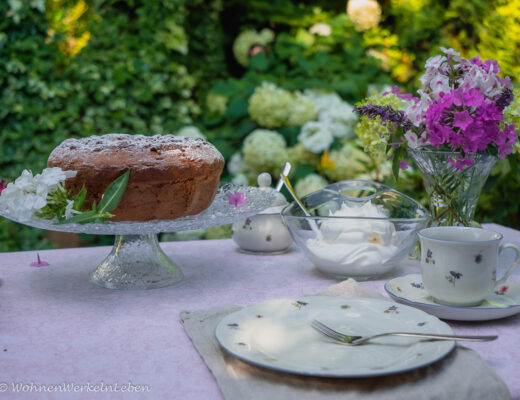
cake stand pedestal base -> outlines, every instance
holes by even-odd
[[[136,289],[150,289],[168,286],[180,282],[183,278],[183,273],[164,253],[159,245],[156,234],[145,234],[141,235],[116,235],[114,245],[111,252],[91,274],[90,279],[96,285],[111,289],[131,290]]]

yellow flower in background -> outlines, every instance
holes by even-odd
[[[381,8],[376,0],[349,0],[347,6],[347,13],[349,17],[353,22],[354,26],[357,31],[365,31],[378,26],[381,16]]]
[[[330,160],[329,152],[325,151],[322,155],[318,167],[318,171],[322,171],[326,169],[333,169],[335,165],[335,161]]]
[[[362,173],[366,172],[371,159],[361,150],[351,143],[346,143],[338,150],[331,150],[328,162],[333,167],[325,168],[323,171],[327,178],[333,181],[338,181],[355,178]]]

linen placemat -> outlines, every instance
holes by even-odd
[[[215,328],[223,317],[242,308],[238,306],[227,306],[191,312],[186,311],[180,312],[180,318],[185,330],[199,353],[213,374],[223,395],[226,400],[313,400],[320,399],[333,400],[337,399],[346,400],[363,398],[364,400],[393,399],[411,400],[424,399],[511,399],[507,386],[475,351],[459,346],[441,360],[425,367],[402,373],[370,378],[327,378],[304,376],[274,371],[245,363],[230,355],[221,348],[215,338]],[[347,280],[328,289],[320,295],[383,298],[379,294],[358,284],[353,280]]]

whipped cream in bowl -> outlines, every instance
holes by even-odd
[[[372,279],[387,273],[401,262],[407,256],[417,241],[417,232],[425,226],[429,218],[427,210],[419,203],[407,196],[391,188],[376,182],[360,180],[350,180],[337,183],[301,198],[307,209],[311,211],[311,216],[301,215],[297,206],[291,203],[282,210],[282,216],[296,244],[313,263],[318,270],[338,278],[352,277],[358,279]]]

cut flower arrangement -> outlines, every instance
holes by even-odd
[[[409,165],[405,157],[409,156],[414,160],[423,177],[432,216],[430,225],[474,225],[473,217],[478,198],[489,173],[498,158],[504,158],[518,149],[515,126],[518,122],[519,97],[517,89],[513,90],[509,77],[502,78],[497,74],[501,71],[497,62],[492,60],[483,61],[477,57],[466,60],[452,49],[441,48],[443,53],[427,60],[425,66],[426,72],[420,79],[423,85],[416,95],[400,93],[397,87],[381,96],[372,96],[356,106],[355,110],[361,115],[360,122],[356,130],[366,151],[376,159],[392,158],[392,169],[396,180],[400,169],[406,169]]]
[[[4,180],[0,183],[0,212],[5,212],[20,222],[24,222],[34,219],[40,219],[51,220],[58,224],[77,223],[106,223],[109,218],[113,217],[112,211],[116,208],[124,194],[129,177],[130,169],[112,182],[107,188],[99,204],[93,203],[90,210],[82,211],[87,192],[84,187],[74,195],[65,189],[65,180],[76,175],[77,171],[64,171],[59,168],[45,168],[40,174],[33,175],[31,171],[26,170],[13,182],[6,184]]]
[[[491,154],[504,158],[513,151],[517,138],[514,124],[508,122],[514,120],[507,116],[509,106],[515,99],[514,92],[509,77],[502,78],[497,75],[500,71],[497,61],[491,60],[482,61],[478,56],[468,60],[463,58],[454,50],[440,47],[443,53],[426,60],[425,73],[420,79],[423,85],[417,92],[418,97],[411,94],[401,94],[395,87],[390,94],[401,100],[399,109],[391,105],[373,103],[370,98],[354,108],[362,117],[377,121],[387,128],[372,141],[386,143],[386,150],[393,158],[394,175],[398,175],[399,168],[404,169],[408,165],[405,159],[407,149],[428,148],[434,150],[444,150],[453,154],[446,159],[454,167],[461,170],[474,163],[475,154]],[[366,146],[368,151],[373,151],[374,147]]]

